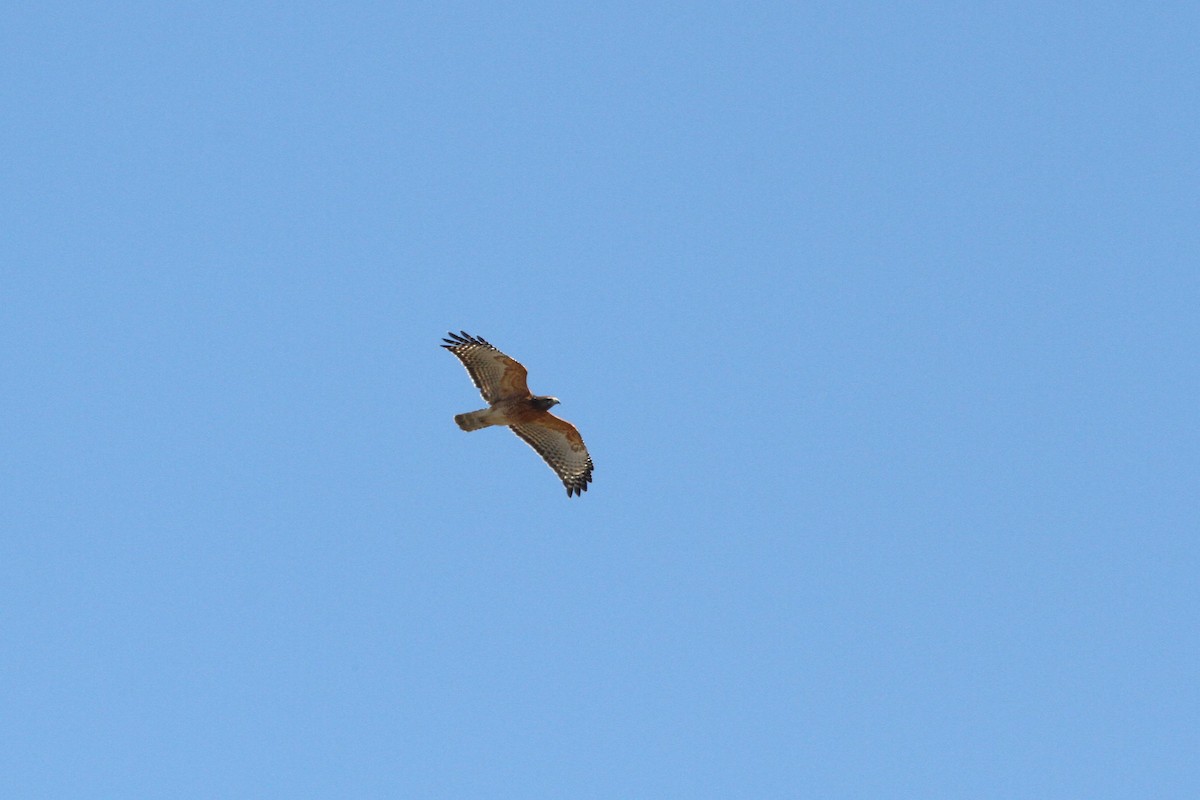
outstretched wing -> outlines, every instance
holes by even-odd
[[[578,430],[570,423],[547,412],[542,412],[535,421],[510,426],[512,431],[536,451],[562,480],[569,496],[578,495],[585,491],[592,479],[593,463]]]
[[[472,336],[463,331],[460,335],[449,332],[443,346],[456,356],[462,363],[486,402],[493,404],[499,400],[527,398],[531,395],[526,382],[527,372],[525,367],[500,351],[484,339]]]

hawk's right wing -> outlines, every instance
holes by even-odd
[[[527,371],[525,367],[500,351],[484,339],[472,336],[463,331],[460,335],[449,333],[442,346],[455,355],[463,364],[472,380],[486,402],[493,404],[499,400],[531,397],[526,381]]]

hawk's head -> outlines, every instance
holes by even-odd
[[[532,398],[531,403],[540,410],[545,411],[561,402],[556,397],[546,396],[537,396]]]

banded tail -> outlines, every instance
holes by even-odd
[[[491,409],[486,409],[457,415],[454,418],[455,423],[464,431],[473,431],[496,424],[488,419]]]

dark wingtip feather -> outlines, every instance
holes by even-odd
[[[467,333],[462,330],[459,334],[448,332],[448,338],[442,338],[447,343],[441,346],[451,349],[458,346],[471,344],[474,345],[480,345],[495,348],[486,340],[481,337],[477,337]]]
[[[568,496],[580,496],[588,490],[588,483],[592,480],[590,470],[587,474],[576,479],[570,484],[565,484]]]

